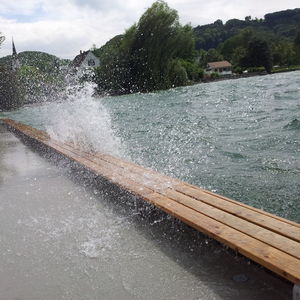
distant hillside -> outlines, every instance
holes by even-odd
[[[30,66],[38,68],[40,72],[45,73],[52,73],[57,71],[61,65],[69,64],[69,60],[61,59],[53,55],[48,54],[48,53],[36,51],[25,51],[19,53],[18,56],[21,65],[26,66]],[[11,54],[7,56],[2,58],[0,58],[0,64],[6,64],[10,63],[11,58]]]
[[[263,19],[253,19],[249,16],[245,17],[245,20],[233,19],[229,20],[224,24],[220,19],[211,24],[195,27],[194,32],[196,40],[196,48],[197,50],[201,49],[208,50],[212,48],[217,48],[220,43],[222,43],[229,38],[237,34],[243,29],[248,28],[261,33],[262,31],[265,35],[269,35],[273,39],[282,39],[292,41],[294,40],[300,28],[300,8],[295,9],[266,14]]]

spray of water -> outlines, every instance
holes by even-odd
[[[87,81],[84,85],[69,85],[65,90],[60,101],[47,105],[47,124],[46,129],[51,138],[64,142],[72,143],[77,147],[83,150],[96,152],[109,153],[118,156],[125,156],[121,146],[121,142],[112,126],[110,115],[102,102],[104,100],[93,96],[95,85]]]

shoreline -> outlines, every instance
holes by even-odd
[[[243,74],[229,75],[222,76],[218,78],[210,79],[210,78],[202,80],[199,82],[196,83],[206,83],[218,81],[229,80],[244,78],[259,76],[272,75],[282,73],[293,72],[298,71],[300,70],[293,69],[291,70],[284,70],[267,73],[266,71],[260,72],[255,72]]]
[[[283,70],[277,72],[267,73],[266,71],[258,72],[253,72],[244,74],[228,75],[222,76],[218,78],[210,79],[212,78],[203,79],[199,81],[192,82],[184,86],[191,86],[204,83],[209,83],[228,80],[233,80],[237,79],[253,77],[260,76],[272,75],[274,74],[291,72],[300,71],[300,70]],[[119,92],[121,93],[108,93],[110,92],[95,93],[96,96],[111,96],[111,97],[128,95],[135,94],[143,94],[157,92],[161,91],[165,91],[176,88],[185,87],[183,86],[175,86],[177,87],[172,87],[168,89],[156,90],[144,92],[125,93]]]

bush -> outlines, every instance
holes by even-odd
[[[234,73],[238,74],[242,74],[243,73],[243,69],[240,67],[238,66],[234,68],[233,71]]]
[[[173,61],[171,64],[169,75],[171,86],[180,86],[187,85],[188,83],[188,76],[186,70],[181,64],[179,60],[173,60]]]
[[[289,67],[283,67],[277,68],[272,70],[272,73],[290,72],[291,71],[298,71],[300,70],[300,66],[293,66]]]
[[[211,73],[210,78],[212,79],[216,79],[220,77],[219,73]]]
[[[263,67],[251,67],[247,69],[249,73],[264,72],[265,70],[265,68]]]
[[[188,79],[192,81],[199,81],[203,76],[204,72],[202,68],[201,68],[196,64],[186,60],[180,60],[180,64],[184,67],[187,73]]]

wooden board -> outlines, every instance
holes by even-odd
[[[194,228],[224,244],[298,285],[300,284],[300,225],[296,223],[219,195],[213,193],[173,178],[161,174],[155,171],[137,165],[112,156],[108,154],[90,153],[77,149],[71,144],[53,140],[44,132],[8,119],[2,121],[12,129],[77,163],[94,173],[138,197],[154,205],[169,214],[179,219]]]

